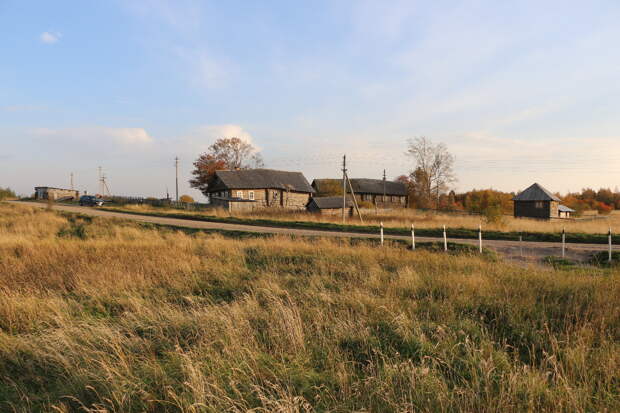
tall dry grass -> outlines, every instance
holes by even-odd
[[[439,228],[445,225],[449,228],[463,228],[476,229],[482,224],[485,230],[525,232],[548,232],[559,233],[564,229],[569,232],[576,233],[606,234],[610,227],[620,233],[620,213],[613,213],[607,216],[595,217],[585,217],[580,219],[558,220],[549,221],[503,216],[499,221],[489,222],[482,216],[452,213],[440,213],[428,212],[412,209],[397,209],[395,210],[362,210],[364,223],[378,225],[383,222],[386,227],[403,228],[409,228],[412,223],[418,228]],[[303,211],[288,211],[280,209],[263,209],[250,212],[230,212],[216,208],[201,212],[155,207],[144,205],[127,205],[122,208],[133,212],[152,213],[156,212],[177,214],[215,216],[223,218],[232,216],[247,219],[266,219],[282,221],[298,221],[322,223],[343,223],[340,215],[322,215],[310,213]],[[352,217],[347,217],[346,223],[352,225],[362,225],[357,215]]]
[[[289,238],[230,239],[208,234],[188,235],[180,232],[142,227],[132,223],[61,216],[48,211],[0,204],[0,411],[184,412],[433,411],[503,412],[510,411],[620,411],[620,274],[593,274],[583,270],[571,272],[516,267],[469,256],[456,257],[394,248],[382,249],[363,244],[352,246],[344,240],[293,240]]]

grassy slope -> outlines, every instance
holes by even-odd
[[[265,219],[232,217],[221,217],[197,213],[158,211],[134,211],[130,209],[119,207],[105,207],[104,209],[116,212],[144,215],[211,222],[229,223],[260,226],[293,228],[302,229],[314,229],[344,232],[377,233],[378,229],[376,225],[346,225],[327,222],[301,221],[290,221],[271,219]],[[561,233],[501,231],[484,230],[484,238],[490,240],[509,240],[518,241],[520,236],[525,241],[561,242]],[[577,233],[566,233],[566,242],[573,243],[607,244],[608,240],[607,234]],[[467,228],[448,228],[448,238],[477,239],[479,230]],[[417,236],[439,237],[443,236],[443,228],[416,228]],[[383,231],[387,234],[398,235],[410,235],[410,229],[404,229],[386,227]],[[613,243],[620,243],[620,235],[613,235]]]
[[[353,246],[342,240],[293,240],[282,237],[230,239],[219,236],[144,228],[136,224],[61,216],[47,211],[0,205],[0,404],[0,409],[22,411],[88,409],[115,411],[243,411],[252,408],[286,412],[318,410],[345,412],[366,409],[375,412],[410,411],[618,411],[620,407],[620,287],[617,270],[554,271],[519,268],[466,255],[449,256],[421,251],[414,253],[398,248],[379,249],[364,243]]]

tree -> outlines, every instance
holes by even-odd
[[[189,195],[183,195],[179,198],[180,202],[187,203],[193,203],[195,202],[193,198]]]
[[[14,191],[9,188],[10,187],[4,188],[0,187],[0,200],[7,199],[12,199],[17,198],[17,197]]]
[[[262,157],[254,146],[236,137],[230,138],[221,138],[209,147],[207,152],[200,155],[194,163],[193,177],[190,181],[190,187],[199,189],[203,194],[207,195],[209,186],[217,170],[224,170],[245,169],[260,168],[264,166]]]
[[[420,137],[408,140],[408,148],[406,154],[414,159],[416,165],[410,176],[417,184],[424,185],[418,189],[429,201],[434,198],[437,205],[439,204],[439,198],[441,193],[448,190],[450,184],[455,182],[456,178],[453,169],[455,157],[449,153],[445,144],[441,143],[435,144],[429,139],[425,137]]]

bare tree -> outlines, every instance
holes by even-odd
[[[448,190],[450,184],[456,182],[456,178],[453,169],[455,159],[453,155],[449,153],[446,145],[442,143],[435,144],[429,139],[424,136],[407,140],[408,146],[406,155],[411,156],[415,162],[415,167],[410,174],[411,178],[423,186],[417,189],[426,197],[430,200],[434,197],[438,206],[440,194]],[[424,176],[424,180],[419,178]]]

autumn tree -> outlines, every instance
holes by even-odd
[[[419,137],[417,138],[408,140],[408,147],[406,155],[412,157],[415,163],[415,167],[410,174],[411,178],[416,182],[417,190],[422,199],[428,200],[429,202],[433,199],[438,206],[440,195],[448,190],[450,184],[454,183],[456,179],[453,168],[455,159],[453,155],[449,153],[446,145],[442,143],[435,144],[429,139],[425,137]]]
[[[264,164],[261,155],[253,145],[243,140],[236,137],[230,138],[220,138],[208,148],[208,151],[200,155],[194,163],[193,177],[190,181],[190,187],[199,189],[203,194],[207,195],[208,191],[208,186],[211,184],[216,171],[221,170],[250,169],[263,167]]]
[[[193,203],[196,201],[189,195],[183,195],[179,198],[180,202],[187,203]]]

